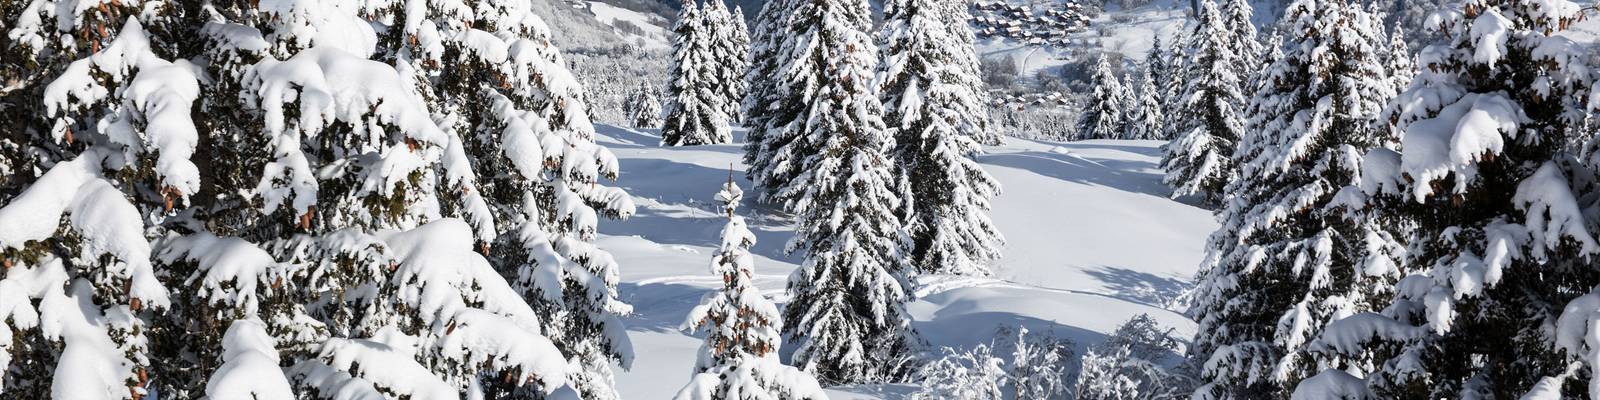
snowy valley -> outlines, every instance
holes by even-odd
[[[0,398],[70,400],[829,400],[1263,400],[1600,399],[1600,6],[1590,0],[836,0],[0,0]]]
[[[1159,168],[1159,141],[1099,141],[1064,143],[1014,139],[1001,146],[989,147],[977,160],[1006,187],[995,203],[995,221],[1007,240],[1005,257],[995,263],[995,278],[925,275],[915,288],[918,300],[908,305],[918,330],[933,348],[947,346],[965,349],[990,341],[1001,327],[1021,327],[1071,340],[1080,355],[1133,316],[1147,314],[1182,338],[1193,334],[1193,323],[1169,306],[1188,287],[1204,249],[1198,239],[1216,228],[1209,211],[1168,199]],[[619,185],[633,195],[640,211],[628,220],[602,224],[597,244],[617,254],[622,268],[621,299],[635,305],[635,315],[625,319],[639,353],[634,369],[618,374],[618,387],[624,398],[657,398],[682,386],[701,340],[678,329],[689,309],[721,282],[708,268],[715,247],[723,219],[712,198],[732,170],[737,184],[749,189],[738,144],[661,148],[655,130],[600,127],[601,142],[615,151],[623,168]],[[789,215],[749,200],[742,209],[759,239],[754,249],[758,284],[769,297],[783,301],[785,283],[800,258],[781,251],[793,232]],[[829,398],[907,398],[917,389],[906,385],[832,387]],[[1058,211],[1048,213],[1030,212],[1042,208]]]

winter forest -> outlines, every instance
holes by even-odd
[[[0,0],[0,398],[74,400],[675,399],[679,400],[962,399],[1195,400],[1600,399],[1600,5],[1580,0]]]

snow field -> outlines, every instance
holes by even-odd
[[[1022,325],[1035,332],[1047,331],[1076,342],[1078,355],[1134,315],[1148,314],[1176,330],[1175,337],[1191,337],[1195,325],[1180,314],[1161,306],[1185,290],[1202,255],[1203,237],[1216,228],[1207,210],[1169,200],[1160,181],[1158,141],[1095,141],[1056,143],[1011,139],[1004,145],[990,148],[978,160],[1005,188],[994,201],[993,218],[1009,242],[992,278],[928,276],[916,287],[917,300],[908,305],[916,328],[934,352],[940,345],[967,348],[990,339],[1000,325]],[[617,387],[624,399],[667,399],[688,381],[702,339],[678,331],[679,325],[704,294],[721,285],[709,268],[725,220],[712,197],[730,175],[749,193],[751,189],[743,170],[742,129],[735,132],[735,144],[662,149],[654,131],[597,126],[597,142],[615,152],[624,170],[618,184],[633,196],[639,211],[628,220],[601,223],[597,245],[612,252],[621,266],[620,298],[634,306],[634,314],[624,319],[638,355],[631,370],[618,372]],[[740,211],[759,240],[753,248],[757,287],[781,304],[787,278],[802,258],[783,254],[782,245],[792,234],[792,222],[775,207],[757,203],[748,195]],[[898,398],[916,390],[908,385],[871,385],[828,388],[833,399]]]

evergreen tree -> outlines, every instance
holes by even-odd
[[[1150,76],[1152,81],[1167,83],[1173,60],[1169,59],[1174,56],[1176,52],[1170,51],[1163,47],[1162,41],[1159,35],[1153,36],[1153,41],[1151,49],[1147,52],[1145,60],[1145,68],[1146,74]]]
[[[1126,117],[1125,90],[1119,79],[1113,72],[1104,54],[1097,61],[1092,77],[1094,86],[1089,103],[1077,123],[1077,140],[1120,138],[1126,131],[1127,122]]]
[[[1162,125],[1162,136],[1164,140],[1171,140],[1183,132],[1177,130],[1185,124],[1179,120],[1177,110],[1182,106],[1182,95],[1188,84],[1187,80],[1188,62],[1191,51],[1190,41],[1187,29],[1181,29],[1175,32],[1171,46],[1166,49],[1166,60],[1163,75],[1166,79],[1161,87],[1161,108],[1165,116]]]
[[[981,131],[990,125],[980,95],[981,78],[962,66],[977,60],[969,29],[950,30],[951,15],[966,13],[959,3],[929,0],[896,0],[885,3],[885,21],[878,40],[887,55],[879,68],[878,80],[890,129],[895,136],[895,157],[904,181],[909,182],[907,228],[912,243],[911,261],[921,272],[984,275],[991,273],[986,263],[999,257],[1004,240],[988,216],[989,199],[998,193],[999,185],[972,158],[982,150],[974,139],[992,135]]]
[[[692,2],[685,2],[674,29],[675,35],[673,53],[674,61],[668,93],[667,114],[661,130],[662,146],[688,146],[725,143],[731,140],[723,94],[718,88],[721,78],[716,51],[718,39],[716,29],[726,12],[716,0],[711,4],[718,4],[715,9],[698,10]],[[716,10],[724,11],[719,15]]]
[[[749,34],[745,26],[742,10],[737,9],[732,13],[722,4],[722,0],[706,0],[706,6],[702,13],[702,18],[709,33],[710,60],[716,79],[713,83],[714,91],[720,98],[721,110],[734,122],[740,121],[740,106],[746,87],[743,76],[747,73],[750,44]]]
[[[1574,75],[1573,56],[1590,50],[1561,34],[1581,16],[1580,7],[1570,1],[1469,1],[1440,15],[1443,38],[1421,50],[1419,71],[1411,85],[1393,103],[1393,133],[1401,136],[1401,150],[1375,149],[1364,156],[1360,189],[1371,198],[1362,206],[1393,212],[1415,221],[1417,232],[1409,250],[1407,266],[1415,272],[1397,282],[1394,302],[1376,312],[1357,314],[1329,325],[1314,348],[1372,368],[1362,380],[1341,369],[1330,369],[1301,385],[1301,391],[1320,392],[1329,388],[1383,398],[1579,398],[1595,396],[1594,323],[1600,274],[1595,273],[1594,203],[1593,164],[1576,158],[1574,144],[1591,139],[1579,130],[1583,119],[1598,108],[1592,79]]]
[[[1127,139],[1152,140],[1164,140],[1166,115],[1161,98],[1161,90],[1156,85],[1155,71],[1161,66],[1151,63],[1140,77],[1137,101],[1134,105],[1136,111],[1128,126]]]
[[[791,361],[828,384],[882,381],[899,376],[914,339],[905,305],[910,295],[905,231],[895,211],[901,206],[890,152],[895,144],[882,119],[883,110],[872,84],[872,69],[877,63],[872,39],[864,30],[871,25],[865,0],[818,0],[803,3],[794,8],[786,31],[805,46],[784,48],[790,66],[783,78],[790,89],[783,91],[803,108],[783,118],[799,118],[806,123],[773,123],[769,126],[788,126],[787,131],[769,132],[768,141],[791,135],[786,143],[774,143],[774,158],[782,164],[763,180],[798,220],[797,232],[785,249],[806,252],[801,266],[791,275],[788,289],[791,299],[784,311],[784,334],[795,345]],[[793,174],[791,179],[781,180],[785,173]]]
[[[765,184],[765,179],[777,166],[774,159],[774,147],[791,139],[786,126],[797,117],[801,106],[797,96],[783,90],[791,81],[783,74],[791,56],[785,52],[793,36],[788,32],[790,14],[801,0],[773,0],[765,3],[756,18],[757,25],[751,36],[750,65],[745,77],[747,88],[741,109],[747,129],[743,160],[747,167],[746,176],[756,184],[761,194],[758,198],[769,202],[776,187]],[[787,168],[784,176],[790,176]]]
[[[1400,93],[1407,88],[1417,72],[1411,51],[1405,40],[1405,29],[1397,27],[1390,36],[1390,41],[1387,48],[1382,49],[1385,62],[1385,69],[1388,73],[1388,82],[1394,93]]]
[[[7,104],[48,123],[6,138],[30,147],[42,174],[0,197],[0,298],[2,390],[64,398],[137,399],[158,391],[162,399],[209,398],[561,397],[612,398],[610,363],[631,364],[632,352],[617,315],[630,311],[615,295],[616,263],[592,244],[597,216],[626,217],[634,211],[627,193],[599,183],[617,176],[616,158],[594,143],[582,90],[549,40],[551,35],[526,2],[432,2],[378,7],[319,1],[214,4],[113,2],[76,8],[41,0],[20,11],[0,3],[7,16],[22,15],[9,29],[0,71],[32,69],[46,75],[5,90]],[[475,170],[497,171],[479,180]]]
[[[1171,142],[1162,147],[1164,155],[1162,165],[1167,171],[1164,182],[1174,188],[1172,197],[1196,195],[1207,204],[1221,204],[1224,186],[1238,175],[1231,158],[1243,127],[1243,121],[1239,114],[1243,105],[1242,83],[1238,51],[1234,48],[1228,28],[1214,2],[1202,0],[1198,23],[1189,37],[1190,50],[1185,66],[1184,88],[1172,116],[1172,126],[1176,135]]]
[[[777,307],[762,295],[754,283],[754,259],[749,250],[757,238],[735,212],[743,194],[731,178],[715,196],[729,219],[722,231],[722,242],[712,261],[712,272],[722,277],[723,286],[719,291],[709,294],[689,315],[682,328],[687,331],[699,330],[707,333],[694,369],[695,374],[688,385],[678,392],[676,399],[827,399],[815,379],[803,371],[781,364],[776,353],[781,346],[781,317]]]
[[[1253,21],[1253,7],[1249,0],[1225,0],[1221,5],[1221,9],[1231,40],[1231,45],[1236,54],[1238,65],[1236,70],[1253,76],[1271,62],[1271,59],[1262,59],[1267,55],[1262,45]],[[1245,79],[1248,83],[1254,79]]]
[[[641,83],[637,89],[629,95],[624,104],[625,112],[632,126],[636,128],[654,128],[662,126],[661,105],[656,93],[656,89],[648,83]]]
[[[1359,7],[1318,0],[1300,0],[1289,6],[1281,25],[1293,40],[1264,73],[1263,84],[1249,104],[1245,135],[1235,155],[1242,173],[1226,188],[1229,196],[1220,215],[1222,226],[1211,237],[1191,311],[1200,324],[1195,341],[1196,359],[1203,362],[1205,385],[1197,391],[1197,398],[1287,398],[1298,382],[1325,368],[1307,355],[1306,345],[1332,320],[1376,307],[1398,274],[1393,254],[1401,247],[1389,229],[1397,222],[1368,215],[1339,201],[1353,195],[1340,189],[1359,183],[1360,163],[1354,155],[1392,144],[1393,138],[1373,128],[1383,104],[1393,96],[1382,56],[1382,25]]]

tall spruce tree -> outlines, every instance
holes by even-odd
[[[1173,188],[1172,197],[1197,196],[1206,204],[1222,204],[1225,185],[1237,176],[1237,169],[1231,158],[1243,129],[1242,111],[1244,100],[1242,92],[1243,75],[1239,70],[1239,53],[1221,13],[1214,2],[1202,0],[1198,23],[1188,37],[1191,48],[1185,66],[1184,88],[1171,117],[1176,136],[1162,148],[1164,154],[1162,165],[1167,171],[1163,181]]]
[[[716,79],[713,83],[714,91],[720,98],[721,109],[731,122],[740,122],[740,103],[743,99],[746,86],[744,78],[748,68],[750,42],[742,11],[731,12],[722,4],[722,0],[706,0],[706,6],[702,13],[702,18],[710,33],[711,68],[713,68]]]
[[[693,1],[685,2],[674,28],[673,64],[668,92],[667,115],[661,128],[662,146],[687,146],[726,143],[731,139],[725,94],[719,88],[724,77],[717,52],[719,47],[718,26],[726,20],[726,12],[718,0],[711,0],[705,10],[698,9]]]
[[[1165,49],[1166,59],[1163,75],[1166,79],[1160,87],[1162,109],[1165,115],[1162,134],[1163,140],[1171,140],[1181,134],[1178,130],[1183,124],[1178,118],[1177,111],[1182,103],[1182,95],[1187,85],[1187,72],[1189,57],[1191,53],[1190,40],[1187,33],[1193,28],[1188,28],[1175,31],[1171,45]]]
[[[721,289],[706,296],[700,305],[691,310],[681,329],[688,331],[705,331],[707,335],[699,353],[691,380],[675,397],[681,400],[827,399],[816,380],[805,372],[783,364],[779,359],[781,316],[776,305],[762,295],[754,283],[754,258],[749,251],[756,239],[741,217],[734,214],[744,194],[730,177],[716,197],[728,219],[722,231],[721,245],[713,257],[712,272],[722,278],[723,285]]]
[[[1156,72],[1162,66],[1151,62],[1140,75],[1139,88],[1137,93],[1136,102],[1133,106],[1135,111],[1128,124],[1127,138],[1139,140],[1166,140],[1165,132],[1166,114],[1161,100],[1162,90],[1156,86]]]
[[[432,2],[376,7],[320,1],[206,4],[115,2],[75,8],[40,0],[5,15],[21,17],[9,29],[0,71],[34,70],[46,75],[18,81],[2,95],[37,99],[9,104],[49,124],[5,136],[34,148],[40,170],[0,205],[0,283],[2,391],[59,398],[136,399],[158,391],[162,399],[209,398],[557,397],[614,398],[609,364],[630,365],[633,353],[617,317],[630,309],[615,296],[616,263],[592,244],[597,216],[626,217],[634,211],[628,194],[599,182],[617,174],[616,158],[594,143],[582,90],[549,40],[551,34],[526,2]]]
[[[990,125],[980,94],[981,78],[962,66],[977,60],[970,29],[949,29],[954,15],[964,15],[965,9],[958,3],[940,0],[893,0],[885,4],[885,20],[878,39],[886,55],[877,72],[888,126],[895,137],[894,155],[905,182],[909,182],[907,226],[912,241],[911,262],[921,272],[972,275],[989,275],[988,262],[999,257],[1004,240],[988,216],[989,200],[1000,191],[999,184],[972,159],[981,149],[975,139],[992,134],[980,131]]]
[[[793,139],[788,124],[796,119],[802,106],[797,95],[784,91],[793,82],[784,74],[791,58],[786,49],[793,38],[789,31],[789,17],[801,0],[773,0],[765,3],[756,18],[757,25],[751,35],[750,65],[745,77],[746,93],[741,108],[747,132],[743,146],[747,177],[756,184],[760,200],[773,202],[772,195],[778,187],[767,184],[768,178],[781,163],[774,159],[775,148]],[[792,176],[791,168],[785,168],[780,177]]]
[[[1263,70],[1266,65],[1273,61],[1265,58],[1268,54],[1260,41],[1259,35],[1254,23],[1254,10],[1250,0],[1225,0],[1220,5],[1231,41],[1231,45],[1236,52],[1237,70],[1252,76]],[[1250,82],[1254,79],[1246,79],[1245,82]]]
[[[1468,1],[1439,15],[1442,38],[1421,50],[1419,72],[1407,90],[1396,99],[1391,121],[1402,142],[1401,150],[1375,149],[1364,157],[1360,188],[1372,198],[1365,206],[1399,213],[1416,221],[1418,231],[1408,253],[1410,274],[1396,284],[1396,299],[1381,311],[1354,315],[1328,326],[1315,347],[1372,367],[1361,380],[1340,369],[1329,369],[1301,388],[1312,393],[1337,385],[1347,392],[1383,398],[1410,399],[1437,398],[1580,398],[1597,396],[1594,328],[1600,303],[1594,256],[1600,249],[1594,236],[1595,188],[1590,184],[1594,166],[1575,157],[1574,144],[1591,139],[1578,128],[1600,105],[1591,77],[1573,72],[1582,68],[1575,58],[1594,50],[1561,34],[1582,16],[1579,5],[1563,0]]]
[[[868,6],[864,0],[807,0],[794,7],[786,30],[798,45],[784,47],[786,91],[801,108],[796,112],[779,118],[796,118],[806,123],[772,123],[787,127],[788,142],[773,146],[776,161],[791,164],[778,167],[763,182],[776,186],[776,195],[798,218],[796,233],[785,249],[806,252],[801,266],[791,275],[788,288],[791,299],[784,311],[784,334],[794,345],[792,363],[814,374],[825,384],[880,382],[903,374],[905,359],[914,340],[905,306],[909,296],[911,266],[907,262],[906,233],[895,211],[901,206],[891,153],[895,144],[882,119],[883,109],[873,86],[873,68],[877,65],[876,48],[866,30],[871,24]],[[788,172],[793,178],[779,181]]]
[[[1092,75],[1093,85],[1090,102],[1077,121],[1077,139],[1110,139],[1119,138],[1127,131],[1127,110],[1125,89],[1109,64],[1106,56],[1102,54],[1097,61]]]
[[[1352,196],[1361,174],[1358,155],[1372,148],[1390,146],[1395,140],[1374,123],[1384,104],[1394,95],[1384,68],[1382,26],[1359,7],[1333,1],[1299,0],[1289,6],[1280,25],[1292,39],[1264,73],[1264,85],[1249,102],[1246,134],[1238,147],[1239,177],[1226,187],[1230,196],[1220,214],[1221,226],[1211,237],[1190,312],[1199,323],[1194,344],[1196,360],[1202,362],[1204,383],[1194,397],[1204,399],[1255,398],[1286,398],[1300,381],[1327,367],[1308,355],[1306,347],[1333,319],[1381,307],[1398,275],[1395,256],[1401,249],[1393,221],[1377,218],[1342,201]]]

